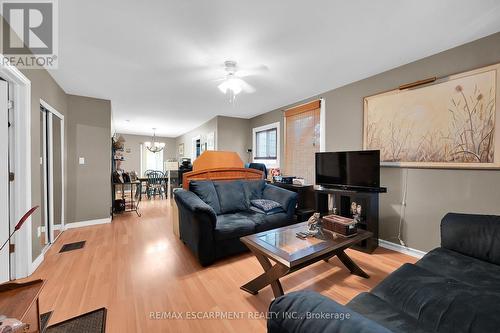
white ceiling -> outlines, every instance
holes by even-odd
[[[341,0],[306,1],[302,0],[168,0],[143,1],[117,0],[59,0],[60,30],[59,68],[50,72],[67,93],[111,99],[115,128],[120,133],[151,134],[151,128],[156,126],[158,136],[178,136],[217,115],[223,115],[248,118],[476,39],[500,31],[500,1],[496,0],[359,0],[355,1]],[[243,66],[265,65],[270,69],[261,76],[250,77],[246,80],[256,88],[256,93],[238,95],[235,105],[231,105],[212,80],[221,76],[223,61],[233,59]]]

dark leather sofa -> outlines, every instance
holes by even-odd
[[[268,322],[268,332],[274,333],[283,332],[339,332],[372,333],[407,332],[415,333],[424,332],[448,332],[452,333],[469,332],[479,333],[500,332],[500,216],[461,214],[449,213],[441,220],[441,247],[432,250],[414,265],[407,263],[391,274],[369,293],[362,293],[343,306],[328,298],[313,292],[294,292],[276,299],[270,306],[270,318]]]
[[[239,241],[240,237],[288,225],[294,223],[293,217],[296,204],[296,193],[268,184],[264,180],[250,181],[190,181],[190,191],[181,189],[175,191],[174,195],[179,213],[179,230],[181,239],[197,257],[201,265],[206,266],[221,258],[248,250],[244,244]],[[279,203],[282,208],[266,213],[252,207],[250,201],[255,199],[268,199]]]

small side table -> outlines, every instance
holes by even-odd
[[[0,314],[7,316],[9,318],[15,318],[27,325],[26,329],[22,332],[40,332],[39,296],[44,284],[44,280],[37,280],[21,283],[5,283],[0,285]]]

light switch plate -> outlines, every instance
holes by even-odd
[[[85,163],[85,158],[83,157],[79,157],[79,163],[80,165],[84,165]]]

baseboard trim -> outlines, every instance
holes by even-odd
[[[29,275],[30,275],[35,272],[35,271],[40,265],[44,260],[44,252],[42,249],[42,253],[31,263],[29,271]]]
[[[398,252],[409,255],[416,258],[422,258],[426,253],[426,252],[419,250],[403,246],[402,245],[391,242],[385,240],[379,239],[379,246],[383,247],[384,248]]]
[[[66,229],[70,229],[84,227],[96,225],[103,224],[111,223],[111,217],[106,218],[84,221],[75,222],[71,223],[67,223],[65,226]]]

